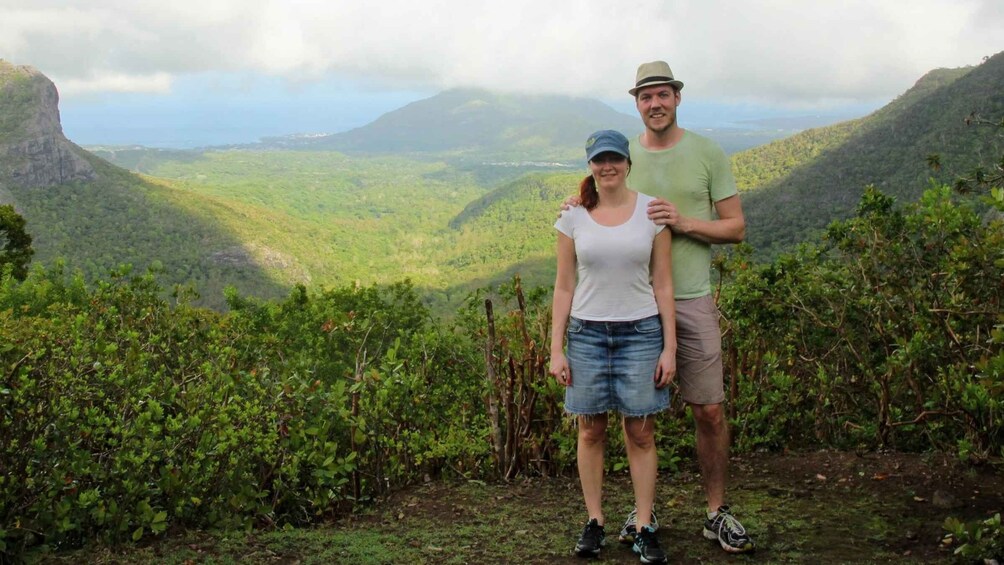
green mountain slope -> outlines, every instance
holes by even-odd
[[[846,142],[860,127],[864,119],[845,121],[831,126],[806,130],[783,140],[770,143],[735,154],[731,159],[738,188],[743,191],[764,187],[786,176],[799,167],[805,165],[818,157],[827,150],[837,147]]]
[[[929,185],[929,178],[946,183],[991,156],[1000,154],[1001,139],[976,127],[967,127],[965,120],[973,112],[998,120],[1004,115],[1004,56],[1003,52],[974,68],[935,70],[921,78],[915,86],[885,107],[865,118],[803,133],[767,146],[746,151],[733,157],[738,183],[746,192],[743,197],[748,227],[748,239],[759,251],[771,253],[803,240],[833,220],[851,215],[866,186],[871,184],[904,201],[916,199]],[[927,156],[940,153],[943,169],[933,172],[927,165]]]
[[[178,190],[219,204],[205,213],[248,246],[281,250],[300,271],[299,280],[326,287],[355,282],[366,284],[412,279],[441,310],[454,306],[474,287],[499,281],[517,265],[546,256],[548,265],[553,262],[553,220],[560,201],[575,190],[582,173],[527,175],[489,192],[473,175],[440,162],[391,156],[349,156],[334,152],[280,151],[240,151],[207,151],[198,159],[147,161],[150,174],[167,179]],[[547,266],[535,280],[547,280]]]
[[[539,284],[553,284],[556,233],[553,227],[560,204],[568,195],[576,193],[583,173],[531,174],[507,184],[470,203],[463,211],[451,220],[450,227],[457,232],[457,243],[446,263],[465,272],[471,282],[463,281],[471,288],[485,284],[494,284],[509,277],[514,272],[521,272],[528,282]]]
[[[27,221],[27,230],[33,237],[34,263],[49,265],[62,258],[70,270],[81,270],[88,279],[107,278],[109,271],[125,263],[142,272],[153,266],[160,274],[162,284],[193,284],[203,296],[197,303],[215,306],[223,305],[222,288],[228,285],[264,296],[284,295],[291,269],[270,265],[282,253],[249,247],[212,218],[209,212],[221,204],[208,197],[183,193],[169,183],[143,178],[112,165],[74,145],[63,136],[58,109],[58,95],[54,85],[42,74],[28,66],[15,66],[0,60],[0,203],[11,203]]]
[[[27,230],[34,236],[35,264],[49,265],[62,258],[69,269],[82,271],[87,279],[106,278],[109,270],[123,264],[131,264],[138,273],[154,266],[165,284],[191,284],[201,296],[196,303],[214,307],[223,306],[223,288],[233,285],[243,292],[268,297],[278,297],[287,294],[289,266],[282,261],[282,252],[252,247],[216,221],[213,211],[226,205],[207,197],[183,192],[163,181],[141,178],[90,156],[97,175],[96,180],[71,182],[43,188],[7,187],[16,208],[27,219]]]
[[[208,151],[198,160],[162,161],[150,170],[153,175],[166,179],[190,195],[214,198],[222,206],[209,212],[216,222],[248,244],[285,252],[301,271],[298,281],[319,285],[397,281],[408,276],[418,284],[436,286],[444,275],[430,256],[451,246],[444,231],[450,219],[486,191],[467,175],[451,169],[442,162],[417,161],[395,156],[375,157],[352,157],[334,152],[280,151]]]

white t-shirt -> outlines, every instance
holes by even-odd
[[[597,223],[583,206],[574,207],[564,212],[555,224],[555,228],[573,240],[576,256],[577,283],[572,300],[571,316],[579,319],[597,321],[631,321],[659,314],[650,279],[650,261],[654,238],[665,227],[648,220],[646,209],[653,197],[638,192],[634,212],[625,223],[615,226],[605,226]]]

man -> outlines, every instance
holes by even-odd
[[[645,125],[645,132],[631,140],[630,151],[634,164],[630,182],[632,189],[657,197],[648,207],[648,216],[656,223],[668,226],[673,231],[672,264],[676,301],[678,345],[677,362],[680,393],[690,407],[696,423],[696,446],[708,507],[703,536],[717,540],[727,552],[746,552],[754,549],[753,542],[725,504],[729,435],[723,408],[724,390],[719,319],[710,284],[711,244],[736,243],[744,239],[745,224],[739,197],[728,159],[717,143],[679,127],[676,111],[681,102],[682,82],[675,79],[667,62],[655,61],[638,67],[635,87],[628,92],[636,98],[636,107]],[[629,519],[622,534],[627,539],[634,531]]]
[[[682,81],[676,80],[666,61],[644,63],[638,68],[635,86],[628,91],[636,100],[636,107],[645,125],[645,132],[630,140],[630,153],[633,164],[629,180],[632,189],[657,198],[648,206],[648,215],[655,223],[668,226],[672,231],[672,275],[675,289],[678,345],[677,358],[677,377],[680,393],[691,409],[696,423],[696,447],[708,508],[703,533],[706,538],[717,540],[725,551],[736,553],[748,552],[754,549],[753,541],[725,503],[729,439],[727,424],[723,410],[724,390],[719,314],[710,291],[711,244],[736,243],[742,241],[745,234],[745,224],[739,197],[728,159],[717,143],[678,126],[676,111],[681,102]],[[628,517],[620,536],[622,542],[633,541],[636,530],[636,508]]]

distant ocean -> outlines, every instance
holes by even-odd
[[[151,148],[168,149],[186,149],[224,145],[256,143],[263,137],[291,133],[287,131],[266,131],[254,124],[242,125],[216,125],[194,128],[190,126],[182,127],[149,126],[142,124],[77,125],[63,122],[64,133],[71,140],[79,145],[108,145],[125,146],[140,145]]]

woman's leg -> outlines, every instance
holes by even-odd
[[[604,465],[604,453],[606,441],[607,415],[603,414],[578,417],[577,463],[582,490],[589,518],[596,518],[600,525],[604,524],[602,509],[602,488]]]
[[[658,460],[654,442],[654,436],[655,416],[645,417],[625,417],[623,423],[625,440],[637,511],[637,526],[638,530],[651,523],[651,511],[654,503],[656,479],[658,468]]]

